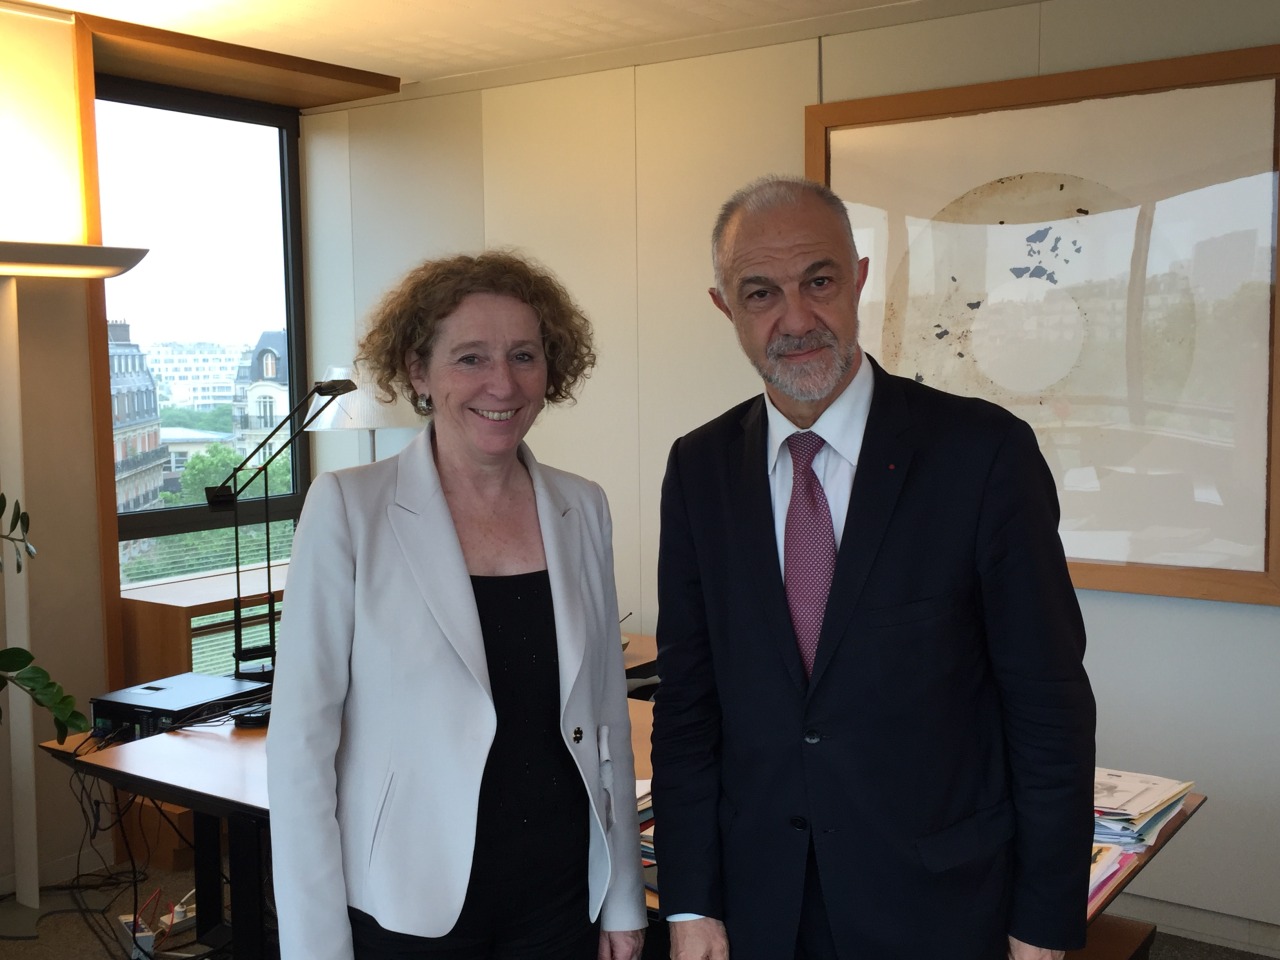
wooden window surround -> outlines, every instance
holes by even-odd
[[[96,130],[94,122],[95,74],[100,73],[208,93],[302,109],[396,94],[401,82],[394,77],[93,16],[76,14],[77,78],[81,121],[86,230],[86,242],[102,243],[97,174]],[[87,321],[90,351],[98,525],[107,681],[108,689],[117,689],[132,683],[126,664],[117,543],[117,520],[105,294],[101,280],[87,284],[89,305]]]

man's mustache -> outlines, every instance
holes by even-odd
[[[790,354],[801,353],[824,347],[833,348],[837,346],[837,339],[831,331],[823,329],[815,329],[802,337],[780,334],[769,343],[766,350],[766,355],[771,361],[776,361]]]

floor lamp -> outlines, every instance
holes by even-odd
[[[30,243],[0,241],[0,464],[3,468],[2,480],[10,500],[25,500],[20,369],[19,317],[16,278],[29,277],[94,279],[115,276],[132,268],[146,255],[147,250],[75,244]],[[19,905],[39,911],[40,903],[34,760],[34,716],[31,702],[25,695],[11,695],[4,719],[10,739],[16,898]],[[6,645],[30,648],[30,604],[26,574],[18,574],[12,561],[4,566]]]
[[[355,378],[356,390],[338,398],[314,418],[309,417],[310,423],[307,429],[313,431],[356,429],[368,431],[370,443],[370,461],[376,461],[376,430],[383,428],[421,428],[425,421],[398,393],[390,403],[383,399],[376,385],[360,378]],[[352,379],[352,370],[347,367],[329,367],[324,377],[328,380]],[[318,404],[318,400],[313,402],[312,413]]]

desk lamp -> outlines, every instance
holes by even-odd
[[[338,397],[356,390],[356,384],[348,379],[327,379],[316,383],[303,398],[259,444],[236,466],[219,486],[205,488],[206,498],[211,510],[217,512],[231,510],[236,514],[233,524],[236,595],[233,608],[235,678],[240,679],[255,679],[269,682],[272,678],[275,652],[275,600],[271,582],[269,495],[269,484],[263,483],[263,516],[266,535],[266,587],[269,637],[267,645],[244,649],[243,597],[241,582],[241,559],[239,505],[240,497],[259,475],[308,428],[314,418]],[[281,430],[293,423],[294,419],[314,397],[317,401],[301,424],[255,468],[254,461]],[[247,671],[243,663],[267,660],[268,666],[258,671]],[[238,479],[243,472],[249,472],[248,479]]]
[[[327,407],[318,410],[321,397],[315,400],[309,413],[309,425],[306,429],[313,431],[360,429],[369,431],[371,462],[376,460],[376,431],[381,428],[421,428],[425,420],[397,394],[390,403],[383,399],[376,385],[357,377],[355,391],[349,393]],[[346,367],[328,367],[325,377],[330,380],[351,378],[351,369]]]

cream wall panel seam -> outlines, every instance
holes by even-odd
[[[308,367],[313,379],[320,379],[328,366],[348,363],[355,344],[355,306],[349,125],[350,113],[304,116],[301,121],[301,164],[303,211],[304,261],[308,334]],[[313,470],[317,473],[357,463],[360,438],[348,431],[312,432]]]
[[[609,496],[614,519],[615,571],[621,614],[634,613],[627,629],[638,628],[640,575],[637,448],[638,386],[636,314],[635,73],[630,68],[493,89],[483,92],[485,244],[512,247],[546,264],[562,281],[593,323],[597,366],[580,390],[577,404],[546,409],[528,437],[538,459],[599,481]]]

